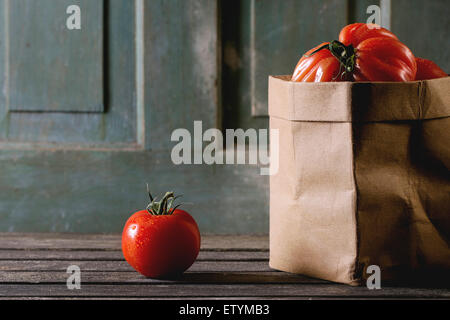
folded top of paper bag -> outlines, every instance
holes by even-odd
[[[371,122],[394,121],[428,119],[450,117],[450,77],[423,81],[401,82],[321,82],[317,83],[297,82],[290,81],[290,76],[269,76],[269,116],[295,121],[351,122]]]

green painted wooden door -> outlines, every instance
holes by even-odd
[[[149,183],[155,194],[171,190],[184,195],[185,207],[198,221],[201,231],[207,233],[268,233],[268,176],[261,176],[255,165],[174,165],[171,160],[171,133],[178,128],[185,128],[192,132],[194,120],[201,120],[204,128],[267,128],[267,75],[291,72],[301,54],[317,43],[335,38],[340,28],[348,23],[367,20],[366,8],[373,3],[389,11],[392,30],[419,55],[435,60],[446,70],[450,69],[448,44],[449,10],[445,0],[419,1],[315,0],[55,0],[0,0],[0,187],[0,231],[120,232],[128,216],[134,211],[144,208],[147,202],[145,183]],[[69,30],[66,25],[69,5],[79,5],[81,16],[81,30]]]
[[[0,4],[0,62],[1,85],[0,100],[0,231],[120,232],[130,213],[145,208],[148,200],[145,185],[147,181],[155,194],[171,190],[184,195],[185,208],[196,218],[203,232],[228,233],[265,232],[268,224],[266,181],[255,167],[241,166],[174,165],[170,158],[172,130],[179,128],[192,129],[194,120],[202,120],[204,129],[220,126],[220,74],[219,3],[214,0],[135,0],[2,0]],[[66,26],[68,5],[78,5],[81,13],[81,30],[69,30]]]

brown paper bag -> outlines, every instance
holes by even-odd
[[[380,266],[382,281],[403,279],[409,277],[424,277],[450,271],[450,77],[439,79],[401,83],[299,83],[291,82],[287,76],[269,77],[269,104],[270,128],[279,130],[279,170],[270,179],[270,266],[276,269],[353,285],[361,284],[369,275],[365,269],[370,265]]]

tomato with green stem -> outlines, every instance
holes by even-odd
[[[156,201],[149,192],[150,202],[146,210],[142,210],[135,213],[128,219],[123,230],[122,237],[122,252],[127,262],[137,271],[147,277],[154,278],[168,278],[179,275],[189,268],[193,263],[198,255],[200,249],[201,237],[197,224],[191,215],[185,211],[172,206],[176,198],[172,192],[167,192],[160,201]]]
[[[344,78],[339,78],[340,66],[340,62],[332,54],[329,50],[322,50],[316,51],[321,47],[329,45],[328,41],[327,43],[323,43],[305,53],[299,61],[291,78],[292,81],[299,82],[323,82],[344,80]]]
[[[390,31],[376,24],[355,23],[346,26],[340,31],[339,38],[339,54],[343,54],[352,58],[341,62],[346,71],[352,73],[353,80],[358,81],[411,81],[415,79],[415,75],[417,71],[417,67],[414,56],[410,49],[405,45]]]
[[[347,80],[354,81],[410,81],[415,80],[417,69],[417,64],[414,56],[409,48],[398,40],[396,36],[389,31],[376,25],[354,24],[343,28],[339,37],[341,41],[336,40],[324,43],[308,52],[301,58],[296,67],[291,80],[310,82]]]

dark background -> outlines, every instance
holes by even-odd
[[[350,0],[164,0],[1,0],[0,5],[0,161],[0,231],[120,232],[128,216],[147,204],[145,182],[149,183],[155,194],[170,190],[184,194],[185,208],[195,217],[203,233],[268,233],[268,177],[260,176],[256,165],[172,165],[170,133],[177,128],[192,129],[194,120],[203,120],[203,128],[267,128],[267,75],[272,74],[290,74],[302,53],[321,42],[336,39],[341,28],[351,22],[366,22],[368,5],[380,5],[380,1]],[[418,56],[434,60],[446,71],[450,71],[449,24],[449,2],[444,0],[381,0],[382,11],[390,13],[390,29]],[[82,29],[69,31],[65,26],[67,5],[77,4],[81,7]]]

